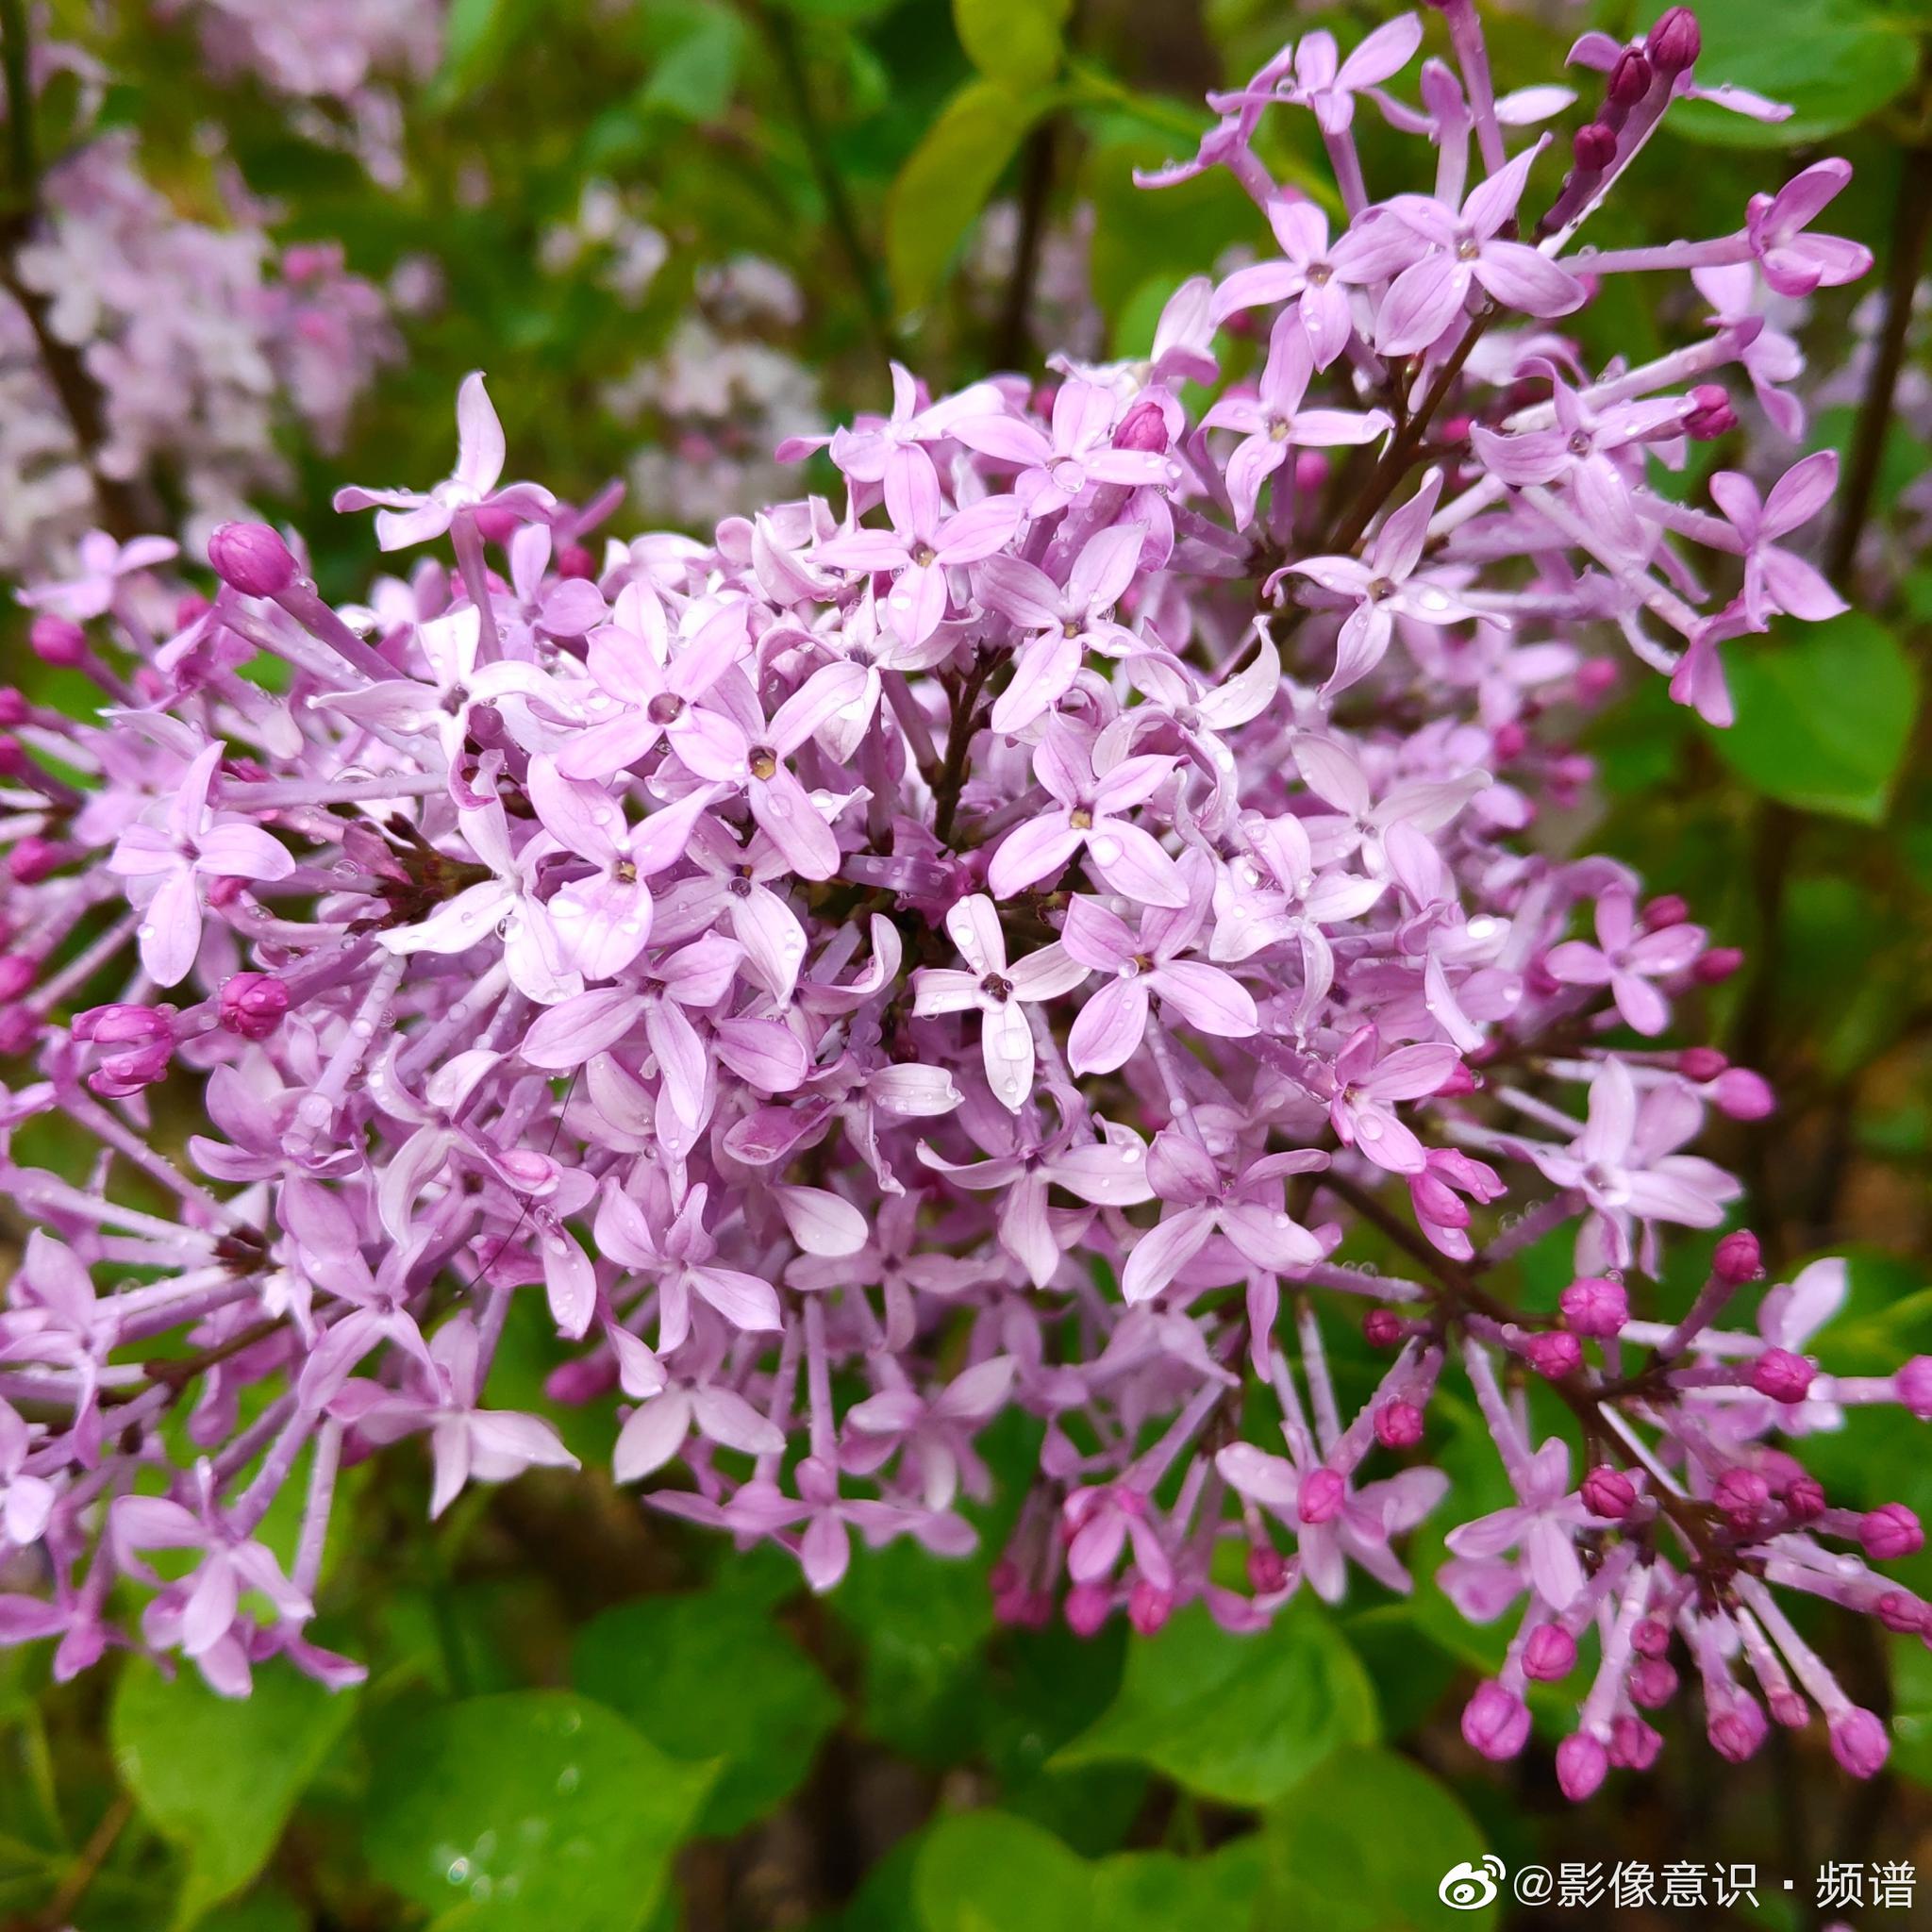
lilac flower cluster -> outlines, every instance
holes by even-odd
[[[404,180],[403,115],[397,87],[418,88],[431,76],[442,54],[446,9],[443,0],[156,0],[155,10],[163,20],[185,15],[193,21],[207,65],[218,79],[247,75],[290,103],[291,125],[306,138],[354,153],[375,181],[393,188]]]
[[[1528,1738],[1527,1687],[1588,1671],[1559,1774],[1574,1798],[1660,1748],[1646,1713],[1694,1674],[1713,1743],[1735,1758],[1817,1708],[1846,1768],[1871,1774],[1887,1745],[1781,1607],[1796,1591],[1926,1635],[1932,1608],[1875,1568],[1920,1546],[1909,1512],[1837,1507],[1786,1446],[1868,1403],[1932,1419],[1932,1357],[1869,1379],[1824,1374],[1807,1351],[1846,1291],[1842,1264],[1819,1261],[1726,1324],[1761,1263],[1752,1236],[1731,1231],[1682,1320],[1657,1311],[1665,1240],[1724,1225],[1739,1186],[1690,1148],[1709,1114],[1764,1116],[1766,1084],[1710,1047],[1659,1042],[1739,961],[1612,860],[1557,857],[1527,834],[1588,777],[1563,732],[1619,675],[1590,641],[1620,640],[1709,717],[1724,713],[1721,642],[1839,604],[1790,541],[1831,488],[1830,458],[1805,458],[1767,493],[1720,475],[1703,509],[1651,488],[1651,469],[1734,425],[1725,372],[1782,395],[1796,351],[1765,360],[1757,300],[1849,281],[1864,254],[1809,229],[1845,171],[1822,162],[1716,240],[1591,258],[1573,238],[1695,76],[1696,22],[1675,8],[1635,47],[1578,47],[1608,77],[1562,178],[1517,131],[1568,97],[1493,99],[1472,0],[1452,0],[1415,108],[1382,92],[1418,54],[1423,24],[1401,19],[1349,55],[1312,32],[1232,96],[1195,161],[1230,167],[1267,215],[1282,256],[1175,291],[1148,358],[933,394],[895,369],[893,406],[824,441],[840,488],[723,521],[713,538],[585,541],[599,517],[516,482],[480,375],[462,386],[455,472],[428,491],[346,490],[386,550],[449,543],[356,608],[325,603],[282,535],[238,524],[209,544],[219,592],[161,624],[163,547],[92,545],[81,578],[34,590],[36,646],[93,676],[106,708],[82,723],[6,693],[0,1044],[35,1063],[6,1097],[0,1191],[36,1224],[0,1316],[0,1637],[55,1639],[63,1677],[118,1641],[184,1655],[228,1692],[275,1653],[332,1681],[354,1672],[306,1635],[340,1470],[400,1437],[427,1439],[439,1511],[468,1484],[574,1459],[547,1423],[486,1398],[512,1304],[541,1300],[567,1351],[550,1396],[616,1408],[615,1475],[662,1509],[793,1552],[814,1590],[838,1584],[857,1533],[958,1555],[991,1480],[974,1441],[1002,1410],[1037,1418],[1042,1445],[992,1583],[1003,1617],[1156,1627],[1191,1599],[1235,1631],[1263,1626],[1298,1590],[1409,1589],[1399,1540],[1452,1492],[1424,1457],[1438,1389],[1466,1377],[1515,1500],[1452,1529],[1441,1586],[1474,1619],[1514,1618],[1505,1666],[1468,1704],[1464,1735],[1500,1759]],[[1647,365],[1591,371],[1557,327],[1610,272],[1716,274],[1712,327]],[[1341,185],[1342,222],[1267,175],[1250,139],[1277,109],[1312,112]],[[1434,191],[1370,201],[1352,131],[1362,96],[1434,147]],[[1575,1275],[1548,1317],[1500,1301],[1491,1266],[1568,1227]],[[1345,1407],[1331,1344],[1352,1320],[1387,1362],[1367,1399]],[[1260,310],[1260,366],[1221,380],[1218,322]],[[29,1157],[49,1116],[99,1146],[69,1174]],[[1365,1270],[1338,1252],[1357,1227],[1412,1258],[1414,1280]],[[262,1532],[284,1489],[300,1522],[283,1553]],[[123,1578],[151,1587],[135,1630],[113,1621]]]
[[[394,350],[384,295],[346,268],[340,246],[317,242],[278,248],[266,231],[273,211],[250,195],[232,170],[219,171],[223,224],[187,219],[146,176],[131,132],[92,130],[38,178],[33,220],[17,224],[0,246],[0,567],[18,575],[42,573],[70,554],[108,497],[149,517],[161,476],[179,509],[178,528],[198,544],[218,523],[243,513],[251,494],[290,482],[277,436],[296,427],[326,450],[341,441],[352,406]],[[79,75],[83,124],[91,122],[104,77],[89,58],[71,46],[35,45],[32,82],[42,88],[58,73]]]

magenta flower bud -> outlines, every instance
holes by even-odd
[[[1932,1613],[1926,1605],[1902,1591],[1887,1591],[1873,1607],[1874,1612],[1888,1630],[1896,1635],[1923,1635],[1932,1626]]]
[[[1657,931],[1684,924],[1690,916],[1690,906],[1684,898],[1675,894],[1663,894],[1653,898],[1644,905],[1641,914],[1642,924],[1647,931]]]
[[[1737,426],[1738,420],[1727,391],[1721,385],[1704,384],[1694,387],[1690,392],[1692,406],[1684,418],[1685,430],[1693,438],[1702,441],[1713,441],[1728,433]]]
[[[1735,1467],[1724,1472],[1713,1487],[1712,1501],[1740,1528],[1748,1527],[1757,1519],[1770,1499],[1770,1488],[1764,1478],[1754,1471]]]
[[[1546,1624],[1538,1626],[1526,1640],[1522,1654],[1523,1669],[1531,1679],[1549,1682],[1558,1681],[1569,1674],[1576,1660],[1577,1645],[1570,1633],[1557,1624]]]
[[[597,574],[595,559],[591,550],[581,542],[572,541],[559,546],[557,557],[557,568],[558,575],[565,578],[588,580],[594,579]]]
[[[108,1046],[149,1043],[157,1040],[172,1041],[171,1017],[160,1009],[133,1004],[115,1003],[85,1010],[75,1016],[71,1030],[75,1041]]]
[[[1398,1449],[1412,1447],[1421,1441],[1424,1432],[1424,1420],[1422,1410],[1413,1404],[1400,1400],[1392,1400],[1381,1406],[1375,1412],[1374,1428],[1377,1439],[1386,1448]]]
[[[1568,1328],[1578,1337],[1607,1339],[1618,1335],[1630,1318],[1627,1293],[1623,1284],[1605,1277],[1582,1277],[1565,1289],[1559,1298],[1559,1307]]]
[[[1128,409],[1114,435],[1113,441],[1115,448],[1158,455],[1168,449],[1171,439],[1166,418],[1158,404],[1150,399],[1143,399]]]
[[[40,1016],[32,1009],[23,1005],[0,1009],[0,1056],[11,1056],[25,1051],[33,1041],[40,1028]]]
[[[273,598],[288,589],[301,575],[295,557],[283,538],[266,524],[236,521],[220,526],[210,536],[208,546],[208,562],[221,580],[244,596]]]
[[[25,954],[0,955],[0,1003],[9,1003],[21,997],[34,984],[40,970],[40,962]]]
[[[1491,742],[1496,756],[1502,761],[1508,762],[1520,758],[1528,744],[1528,734],[1520,724],[1510,721],[1499,726],[1492,735]]]
[[[476,528],[486,541],[501,545],[507,544],[525,520],[511,509],[492,505],[484,505],[472,511]]]
[[[1172,1615],[1174,1605],[1173,1593],[1143,1578],[1134,1584],[1129,1593],[1128,1617],[1135,1630],[1143,1637],[1152,1637],[1161,1629]]]
[[[1629,1692],[1633,1702],[1642,1708],[1658,1708],[1668,1704],[1677,1690],[1678,1674],[1667,1660],[1656,1657],[1647,1657],[1639,1661],[1630,1672],[1628,1682]]]
[[[1579,700],[1587,705],[1599,702],[1618,684],[1619,667],[1613,660],[1607,658],[1589,658],[1577,668],[1574,680]]]
[[[1307,1525],[1319,1525],[1332,1521],[1341,1512],[1346,1497],[1346,1488],[1343,1478],[1332,1470],[1320,1467],[1305,1478],[1300,1487],[1297,1509],[1300,1522]]]
[[[1565,1738],[1557,1749],[1556,1761],[1558,1784],[1566,1798],[1577,1804],[1588,1799],[1602,1786],[1609,1768],[1609,1757],[1603,1743],[1587,1734],[1580,1733]]]
[[[1832,1754],[1841,1768],[1855,1777],[1871,1778],[1886,1764],[1890,1750],[1890,1738],[1884,1724],[1873,1711],[1853,1706],[1834,1720],[1828,1728]]]
[[[213,608],[209,600],[198,591],[189,590],[176,598],[174,613],[174,621],[176,631],[185,630],[199,621]]]
[[[1769,1725],[1761,1706],[1748,1692],[1739,1691],[1710,1711],[1707,1722],[1707,1735],[1712,1747],[1730,1762],[1742,1763],[1754,1757],[1768,1736]]]
[[[285,983],[273,975],[244,971],[230,976],[221,988],[219,1007],[221,1024],[225,1030],[255,1041],[273,1036],[289,1009],[290,1000]]]
[[[115,1003],[77,1014],[71,1029],[75,1040],[108,1049],[87,1079],[91,1089],[104,1097],[124,1098],[161,1080],[168,1073],[174,1043],[172,1010]]]
[[[618,1386],[619,1369],[613,1357],[602,1359],[585,1358],[559,1365],[545,1377],[543,1388],[547,1399],[566,1407],[580,1407],[603,1397]]]
[[[1560,1380],[1575,1372],[1582,1363],[1581,1345],[1575,1336],[1566,1331],[1559,1330],[1541,1333],[1529,1337],[1523,1346],[1523,1354],[1537,1373],[1550,1380]]]
[[[1096,1635],[1106,1623],[1111,1607],[1111,1591],[1105,1583],[1094,1580],[1074,1585],[1066,1594],[1063,1611],[1068,1627],[1081,1639],[1090,1639]]]
[[[1775,1096],[1768,1082],[1757,1073],[1744,1068],[1728,1068],[1717,1076],[1713,1091],[1719,1109],[1731,1119],[1748,1122],[1765,1118],[1776,1110]]]
[[[1636,1505],[1637,1491],[1629,1478],[1621,1472],[1610,1467],[1601,1465],[1594,1468],[1585,1476],[1580,1491],[1582,1502],[1593,1516],[1611,1521],[1623,1521]]]
[[[1701,1084],[1715,1079],[1725,1071],[1729,1063],[1726,1057],[1716,1049],[1706,1046],[1686,1049],[1678,1057],[1678,1069],[1687,1078]]]
[[[1932,1421],[1932,1356],[1918,1356],[1906,1362],[1898,1371],[1894,1378],[1896,1399],[1919,1421]],[[0,968],[4,968],[5,962],[0,960]]]
[[[25,749],[16,737],[0,735],[0,775],[11,778],[21,777],[29,771],[30,761]]]
[[[1644,1772],[1650,1769],[1662,1748],[1662,1735],[1643,1721],[1626,1713],[1613,1720],[1607,1754],[1610,1764],[1618,1768]]]
[[[63,861],[62,848],[55,842],[36,835],[30,835],[17,841],[8,857],[8,872],[15,881],[24,886],[38,885],[58,871]]]
[[[1247,1558],[1247,1574],[1251,1588],[1258,1594],[1272,1595],[1287,1588],[1290,1573],[1288,1560],[1273,1545],[1257,1544],[1250,1547]]]
[[[1641,102],[1649,92],[1653,80],[1652,68],[1644,54],[1633,48],[1625,51],[1612,68],[1607,89],[1607,100],[1614,107],[1626,110]]]
[[[1797,1523],[1809,1523],[1823,1514],[1826,1505],[1826,1497],[1822,1484],[1814,1477],[1807,1474],[1801,1474],[1790,1480],[1782,1491],[1782,1498],[1789,1515]]]
[[[1668,1653],[1671,1638],[1669,1625],[1658,1617],[1647,1616],[1641,1619],[1632,1632],[1632,1648],[1641,1658],[1661,1658]]]
[[[1787,1685],[1766,1694],[1772,1717],[1783,1727],[1790,1729],[1802,1729],[1808,1724],[1811,1710],[1803,1696]]]
[[[1297,489],[1305,495],[1319,491],[1326,486],[1333,470],[1332,461],[1324,451],[1311,449],[1297,452],[1294,458],[1294,476]]]
[[[23,692],[12,687],[0,687],[0,729],[10,730],[25,723],[31,714],[31,706]]]
[[[1713,1274],[1720,1282],[1732,1287],[1740,1286],[1760,1277],[1763,1272],[1761,1251],[1757,1237],[1748,1230],[1737,1230],[1725,1236],[1717,1243],[1713,1260]]]
[[[86,659],[88,648],[86,635],[79,625],[68,620],[49,614],[42,614],[34,619],[29,628],[29,644],[34,653],[42,662],[57,668],[75,668]]]
[[[1614,163],[1618,149],[1618,139],[1615,130],[1597,122],[1591,122],[1578,128],[1573,138],[1573,155],[1577,171],[1587,175],[1599,175]]]
[[[1521,1754],[1530,1735],[1531,1718],[1526,1705],[1496,1680],[1488,1680],[1478,1686],[1462,1711],[1460,1722],[1461,1735],[1472,1749],[1491,1761],[1506,1761]]]
[[[1478,1090],[1478,1081],[1466,1063],[1457,1060],[1435,1091],[1437,1097],[1454,1097],[1474,1092]]]
[[[1693,66],[1701,51],[1701,33],[1695,14],[1687,7],[1676,5],[1662,14],[1650,31],[1645,42],[1645,52],[1659,73],[1672,77]]]
[[[1859,1521],[1857,1528],[1858,1539],[1868,1557],[1875,1561],[1892,1561],[1913,1555],[1924,1547],[1924,1538],[1919,1520],[1913,1511],[1901,1503],[1889,1503],[1864,1515]]]
[[[1362,1328],[1365,1339],[1372,1347],[1386,1349],[1399,1347],[1405,1336],[1406,1325],[1402,1318],[1391,1310],[1377,1307],[1369,1311],[1363,1318]],[[1928,1375],[1928,1397],[1932,1397],[1932,1375]],[[1926,1357],[1928,1364],[1932,1364],[1932,1357]]]
[[[1740,949],[1725,947],[1712,947],[1701,954],[1691,967],[1691,977],[1699,984],[1709,986],[1720,984],[1734,975],[1743,963],[1744,956]]]
[[[1751,1385],[1759,1393],[1773,1400],[1787,1404],[1802,1402],[1808,1392],[1816,1374],[1815,1366],[1804,1357],[1780,1347],[1769,1347],[1759,1355],[1751,1371]]]

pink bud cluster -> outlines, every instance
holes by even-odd
[[[1787,1446],[1869,1403],[1932,1418],[1932,1358],[1874,1378],[1825,1373],[1811,1341],[1846,1293],[1843,1263],[1821,1260],[1760,1295],[1757,1243],[1733,1231],[1681,1318],[1659,1306],[1665,1242],[1724,1225],[1739,1185],[1691,1148],[1709,1113],[1762,1117],[1765,1083],[1707,1046],[1659,1043],[1738,960],[1619,864],[1526,837],[1589,776],[1566,732],[1612,680],[1597,641],[1620,641],[1719,713],[1716,641],[1837,601],[1786,539],[1830,490],[1829,459],[1807,458],[1763,501],[1736,475],[1697,509],[1647,485],[1721,416],[1713,378],[1748,363],[1760,325],[1737,314],[1651,364],[1592,375],[1557,328],[1594,286],[1569,239],[1691,76],[1695,35],[1681,8],[1624,52],[1554,224],[1524,219],[1552,92],[1495,101],[1468,0],[1415,108],[1384,93],[1423,39],[1411,17],[1350,55],[1311,32],[1232,97],[1196,163],[1229,165],[1268,214],[1282,257],[1175,292],[1148,358],[933,394],[895,370],[893,408],[827,441],[839,485],[685,536],[585,542],[596,518],[515,482],[481,376],[463,384],[456,470],[429,491],[347,490],[386,547],[449,545],[357,607],[325,603],[285,538],[258,525],[217,534],[215,601],[150,637],[159,550],[101,552],[87,580],[33,593],[105,707],[84,723],[6,693],[2,1030],[34,1071],[7,1095],[0,1189],[38,1223],[0,1316],[0,1501],[8,1539],[0,1635],[57,1638],[62,1675],[119,1640],[184,1654],[227,1691],[275,1651],[331,1679],[354,1670],[306,1637],[339,1469],[407,1435],[427,1441],[439,1511],[468,1484],[574,1459],[546,1421],[488,1400],[512,1306],[541,1302],[562,1345],[552,1399],[615,1407],[614,1474],[660,1508],[793,1552],[814,1590],[839,1584],[854,1534],[961,1553],[991,1480],[975,1440],[1002,1410],[1034,1417],[1041,1444],[992,1583],[1004,1617],[1156,1629],[1184,1601],[1250,1631],[1301,1590],[1410,1589],[1403,1535],[1457,1495],[1431,1457],[1445,1383],[1474,1394],[1513,1500],[1453,1527],[1439,1584],[1473,1619],[1514,1619],[1505,1665],[1467,1707],[1469,1742],[1498,1758],[1524,1745],[1527,1687],[1588,1672],[1559,1775],[1575,1798],[1659,1749],[1646,1715],[1694,1677],[1717,1748],[1736,1757],[1816,1707],[1848,1770],[1870,1774],[1885,1741],[1780,1607],[1795,1591],[1926,1635],[1932,1609],[1874,1568],[1919,1546],[1909,1512],[1837,1508]],[[1729,236],[1656,265],[1840,282],[1860,265],[1804,229],[1839,175],[1821,163]],[[1346,224],[1267,177],[1249,138],[1276,107],[1312,114],[1336,166]],[[1435,190],[1369,201],[1351,128],[1360,94],[1433,145]],[[1500,1299],[1494,1264],[1569,1228],[1575,1275],[1548,1317]],[[57,1113],[101,1150],[80,1173],[35,1165],[33,1129]],[[1261,364],[1221,379],[1219,320],[1264,310]],[[1331,1365],[1349,1307],[1384,1363],[1364,1393]],[[270,1502],[301,1485],[293,1550],[260,1540]],[[1412,1279],[1350,1261],[1357,1230],[1408,1257]],[[152,1588],[137,1632],[112,1619],[124,1576]],[[161,1583],[152,1549],[199,1553]]]

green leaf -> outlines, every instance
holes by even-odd
[[[1042,1828],[997,1811],[982,1810],[943,1818],[927,1831],[913,1871],[913,1899],[921,1932],[1093,1932],[1091,1867]]]
[[[968,1562],[936,1564],[916,1543],[905,1539],[876,1550],[858,1549],[844,1583],[826,1600],[832,1612],[863,1644],[863,1708],[868,1734],[924,1762],[941,1766],[966,1755],[978,1737],[984,1704],[983,1648],[994,1623],[982,1554]]]
[[[1263,1805],[1286,1793],[1340,1745],[1371,1742],[1377,1735],[1374,1691],[1360,1664],[1324,1612],[1299,1601],[1266,1631],[1239,1637],[1223,1630],[1201,1605],[1183,1610],[1156,1637],[1133,1644],[1120,1694],[1106,1713],[1051,1760],[1059,1767],[1122,1759],[1144,1762],[1201,1795],[1238,1805]]]
[[[1263,1871],[1263,1851],[1257,1836],[1236,1839],[1207,1857],[1183,1857],[1168,1853],[1134,1853],[1109,1857],[1093,1867],[1093,1925],[1110,1932],[1173,1932],[1181,1927],[1224,1927],[1229,1932],[1251,1924]]]
[[[952,98],[903,167],[889,194],[886,211],[886,262],[895,304],[903,313],[924,308],[938,291],[960,240],[984,207],[1023,140],[1051,100],[1042,93],[1024,98],[1005,85],[985,79],[968,82]]]
[[[516,45],[541,15],[537,0],[452,0],[445,29],[443,62],[429,90],[434,106],[446,108],[480,90],[497,77]]]
[[[1381,1749],[1339,1752],[1309,1783],[1263,1819],[1262,1925],[1320,1926],[1323,1932],[1448,1932],[1453,1926],[1481,1932],[1498,1920],[1493,1903],[1462,1909],[1442,1903],[1439,1890],[1447,1874],[1464,1862],[1479,1867],[1486,1848],[1474,1824],[1446,1787],[1407,1759]]]
[[[745,30],[738,16],[718,8],[708,8],[697,14],[658,60],[636,99],[639,108],[661,110],[699,126],[720,120],[731,106],[745,42]]]
[[[1700,0],[1697,11],[1704,44],[1695,74],[1700,85],[1712,90],[1725,84],[1750,90],[1793,108],[1792,117],[1782,122],[1763,123],[1712,104],[1686,103],[1674,108],[1667,125],[1688,138],[1719,145],[1788,148],[1851,127],[1883,108],[1911,85],[1917,60],[1916,40],[1903,24],[1887,19],[1866,0],[1780,0],[1772,13],[1762,0]],[[1641,23],[1651,25],[1673,0],[1644,0]]]
[[[1737,707],[1737,724],[1712,735],[1718,752],[1740,775],[1764,794],[1801,808],[1872,824],[1881,822],[1908,744],[1918,700],[1918,679],[1913,664],[1888,629],[1856,609],[1819,625],[1779,625],[1768,641],[1741,640],[1730,647],[1725,667]]]
[[[222,1699],[191,1671],[167,1680],[146,1661],[134,1660],[123,1671],[109,1718],[113,1750],[122,1781],[155,1829],[183,1850],[187,1867],[174,1922],[178,1928],[193,1924],[214,1905],[238,1893],[258,1874],[273,1852],[295,1802],[347,1724],[356,1706],[354,1691],[332,1692],[281,1662],[258,1669],[252,1696],[240,1700]]]
[[[708,1591],[639,1600],[600,1614],[579,1633],[573,1653],[572,1681],[578,1690],[608,1706],[670,1756],[691,1763],[722,1758],[723,1766],[702,1814],[699,1828],[707,1836],[730,1837],[770,1811],[806,1778],[819,1743],[840,1716],[841,1703],[824,1677],[774,1622],[768,1611]]]
[[[1891,1762],[1894,1769],[1922,1784],[1932,1785],[1932,1654],[1917,1640],[1898,1639],[1890,1646],[1894,1689],[1891,1728],[1895,1745]]]
[[[604,1707],[566,1693],[526,1690],[398,1713],[376,1747],[366,1817],[365,1848],[371,1866],[387,1883],[464,1932],[633,1932],[654,1910],[676,1847],[691,1835],[713,1779],[712,1770],[676,1763]]]
[[[1071,11],[1071,0],[953,0],[953,18],[960,44],[974,66],[985,77],[1021,91],[1048,82],[1059,69],[1063,54],[1061,30]]]
[[[913,1870],[912,1895],[919,1932],[1181,1932],[1181,1928],[1248,1925],[1263,1873],[1263,1847],[1255,1836],[1233,1840],[1208,1857],[1184,1857],[1167,1853],[1125,1853],[1089,1863],[1040,1826],[1001,1811],[982,1810],[941,1818],[924,1837]]]

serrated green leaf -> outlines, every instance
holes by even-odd
[[[176,1928],[193,1925],[214,1906],[242,1890],[264,1867],[299,1796],[354,1713],[355,1691],[331,1692],[280,1661],[257,1670],[254,1691],[247,1699],[222,1699],[191,1670],[167,1680],[151,1663],[131,1659],[117,1684],[109,1724],[118,1774],[145,1818],[185,1855],[186,1871],[174,1922]]]
[[[1738,711],[1735,724],[1711,736],[1725,763],[1763,794],[1802,808],[1874,824],[1882,820],[1909,741],[1918,698],[1918,674],[1888,628],[1856,609],[1821,625],[1781,624],[1766,641],[1740,640],[1727,651],[1726,671]]]
[[[679,1764],[599,1704],[560,1692],[527,1690],[397,1714],[376,1747],[366,1816],[365,1847],[371,1866],[389,1885],[466,1932],[634,1932],[655,1910],[677,1846],[691,1834],[712,1781],[713,1768]]]
[[[1377,1734],[1374,1693],[1359,1662],[1328,1618],[1310,1603],[1297,1602],[1264,1632],[1236,1636],[1218,1626],[1202,1605],[1183,1609],[1158,1635],[1134,1643],[1120,1693],[1106,1713],[1054,1757],[1056,1768],[1124,1759],[1147,1763],[1200,1795],[1240,1805],[1264,1805],[1289,1790],[1337,1748],[1374,1740]]]

